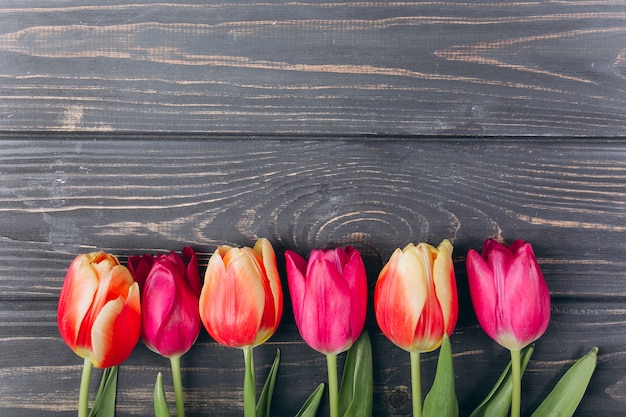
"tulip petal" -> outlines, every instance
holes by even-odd
[[[422,352],[429,352],[439,347],[442,341],[444,330],[444,322],[442,310],[436,295],[433,276],[433,267],[437,254],[437,250],[431,245],[424,243],[420,243],[415,250],[408,253],[410,255],[414,255],[419,258],[420,267],[418,271],[421,280],[425,282],[427,287],[426,301],[414,333],[413,349]]]
[[[222,279],[226,274],[226,269],[218,246],[218,248],[209,259],[204,279],[204,284],[200,295],[199,304],[200,316],[203,324],[211,336],[215,339],[213,328],[214,315],[213,310],[217,308],[216,292],[215,288],[218,287]]]
[[[272,246],[268,240],[264,238],[258,240],[254,247],[254,251],[258,254],[263,261],[263,264],[269,285],[269,289],[272,299],[272,304],[274,307],[273,328],[275,329],[280,321],[283,313],[283,297],[280,277],[277,266],[275,253]]]
[[[115,265],[99,275],[99,286],[97,298],[94,302],[94,305],[103,305],[107,302],[121,295],[126,296],[128,292],[128,288],[135,283],[132,276],[127,268],[121,265]]]
[[[160,327],[155,337],[157,352],[164,356],[169,358],[182,355],[188,351],[196,341],[199,334],[201,325],[198,310],[198,298],[186,287],[180,286],[177,291],[175,307],[171,310]]]
[[[150,254],[145,254],[142,256],[133,256],[129,257],[127,262],[127,266],[133,278],[139,285],[140,291],[142,291],[145,282],[155,261],[154,256]]]
[[[302,320],[304,300],[306,289],[305,272],[308,268],[307,263],[304,259],[293,251],[287,250],[285,253],[286,269],[288,280],[288,284],[294,317],[298,329],[300,329],[302,324]]]
[[[263,292],[264,298],[264,302],[258,306],[262,309],[262,315],[256,331],[256,339],[252,345],[255,346],[264,342],[273,334],[278,324],[277,320],[277,309],[283,307],[276,304],[275,294],[272,293],[273,289],[265,267],[265,261],[269,261],[270,255],[267,260],[263,259],[257,251],[246,248],[246,250],[249,254],[250,259],[254,259],[259,269],[259,273],[256,277],[256,280]]]
[[[375,292],[375,310],[378,323],[385,335],[396,345],[406,350],[413,345],[414,332],[426,301],[427,289],[426,281],[420,279],[416,279],[416,275],[421,268],[418,258],[398,249],[392,255],[388,262],[381,271]]]
[[[501,295],[504,290],[503,284],[513,259],[513,255],[507,248],[500,244],[496,245],[489,245],[493,248],[486,255],[487,264],[492,272],[498,293]],[[483,248],[483,256],[485,256],[484,252]]]
[[[186,265],[185,276],[187,284],[196,296],[199,296],[202,287],[200,278],[199,273],[199,269],[197,256],[195,252],[192,248],[187,246],[183,249],[181,253],[183,261]]]
[[[368,294],[367,279],[365,267],[359,252],[348,246],[346,254],[350,256],[346,259],[346,263],[343,269],[342,276],[348,287],[349,293],[351,295],[350,306],[351,310],[350,319],[351,340],[354,341],[358,338],[362,331],[364,326],[367,312],[367,298]]]
[[[485,332],[496,341],[498,334],[498,329],[496,321],[497,314],[497,300],[498,294],[496,290],[496,285],[494,275],[486,262],[480,254],[471,248],[467,255],[467,273],[471,299],[478,321]]]
[[[79,332],[84,319],[88,312],[92,304],[98,288],[98,278],[94,269],[90,267],[88,257],[80,254],[69,266],[59,299],[57,320],[60,333],[67,345],[74,350],[76,350],[79,338]],[[82,344],[88,346],[88,342]]]
[[[546,331],[549,322],[550,310],[550,298],[546,282],[542,275],[531,247],[526,243],[518,253],[511,264],[507,281],[506,303],[516,309],[516,314],[510,314],[510,328],[519,346],[523,347],[534,341]]]
[[[169,321],[169,317],[174,306],[178,290],[176,284],[173,274],[179,271],[171,271],[171,264],[162,259],[158,259],[147,278],[142,293],[142,314],[141,318],[142,324],[142,341],[152,350],[161,353],[156,345],[160,328]]]
[[[322,353],[339,353],[345,350],[347,341],[352,344],[350,329],[350,321],[351,307],[349,301],[351,296],[349,288],[336,268],[335,259],[319,258],[309,263],[310,274],[307,278],[306,288],[303,303],[307,308],[302,314],[300,332],[304,340],[314,349]]]
[[[437,256],[433,266],[433,276],[436,294],[443,314],[444,324],[444,334],[451,335],[456,325],[458,317],[458,296],[452,256],[453,246],[448,240],[443,240],[437,248]]]
[[[128,357],[134,348],[139,338],[140,332],[140,315],[139,292],[138,284],[134,283],[129,289],[126,302],[122,296],[106,303],[95,320],[91,331],[92,337],[92,361],[95,367],[104,368],[118,365]]]

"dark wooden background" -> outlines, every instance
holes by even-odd
[[[361,250],[368,266],[370,289],[392,250],[409,242],[452,240],[462,311],[452,340],[461,413],[466,417],[484,396],[508,360],[508,352],[491,341],[478,326],[469,302],[464,263],[469,248],[479,249],[485,237],[531,241],[552,292],[552,323],[537,345],[523,385],[524,411],[529,414],[572,362],[594,346],[599,346],[598,368],[577,416],[622,416],[626,406],[626,4],[621,0],[533,1],[268,2],[161,2],[2,0],[0,12],[0,416],[74,416],[82,361],[62,343],[56,325],[56,302],[67,267],[75,255],[100,248],[125,257],[146,252],[161,253],[190,245],[200,253],[202,269],[217,244],[248,245],[265,236],[274,244],[281,266],[286,248],[306,255],[313,248],[352,244]],[[238,350],[219,347],[203,330],[198,342],[182,360],[188,416],[241,416],[243,357]],[[259,380],[263,379],[278,347],[283,354],[272,412],[275,417],[293,416],[315,385],[326,380],[325,358],[307,347],[298,336],[287,297],[284,319],[275,337],[255,351]],[[373,340],[375,375],[375,417],[410,416],[408,355],[382,337],[370,312],[367,327]],[[157,371],[164,372],[169,395],[168,362],[140,345],[119,372],[118,415],[152,416],[152,390]],[[425,354],[423,374],[426,390],[434,372],[436,354]],[[328,415],[325,397],[319,415]]]

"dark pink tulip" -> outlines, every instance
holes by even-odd
[[[365,324],[367,301],[367,281],[365,268],[359,252],[351,247],[332,250],[312,250],[308,262],[291,250],[285,253],[288,282],[296,324],[302,337],[308,345],[319,352],[326,354],[337,354],[349,349],[360,335]]]
[[[150,254],[145,254],[141,256],[130,256],[127,262],[127,267],[131,273],[135,282],[137,282],[139,287],[140,291],[142,291],[146,280],[154,263],[154,256]]]
[[[201,286],[197,258],[194,251],[189,247],[185,247],[182,252],[182,257],[173,251],[167,255],[160,255],[155,258],[150,255],[129,258],[129,268],[135,279],[140,284],[142,299],[142,325],[141,336],[145,346],[167,358],[179,357],[188,351],[196,340],[199,334],[201,326],[198,303]]]
[[[474,249],[469,251],[467,257],[467,269],[471,299],[480,325],[489,336],[501,345],[511,350],[520,350],[540,337],[546,331],[550,318],[550,296],[549,291],[530,244],[522,240],[517,240],[507,247],[489,238],[484,244],[481,257]]]

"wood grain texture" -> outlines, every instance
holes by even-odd
[[[485,336],[476,323],[469,300],[464,263],[467,250],[480,247],[485,237],[524,238],[533,244],[553,296],[552,320],[548,332],[538,341],[524,387],[526,411],[533,409],[566,368],[595,345],[600,348],[598,369],[577,416],[615,416],[626,410],[625,242],[626,142],[611,140],[484,139],[476,140],[386,138],[374,139],[296,137],[292,138],[173,135],[49,134],[4,134],[0,147],[0,415],[53,417],[72,414],[77,397],[81,361],[61,342],[56,325],[56,302],[67,266],[76,254],[102,248],[125,258],[130,255],[178,250],[188,244],[199,252],[202,270],[217,244],[250,245],[259,237],[268,237],[277,251],[282,273],[283,252],[288,248],[306,255],[313,248],[352,244],[363,252],[372,293],[378,272],[393,250],[409,242],[451,240],[455,246],[454,257],[460,296],[460,321],[452,339],[462,417],[469,415],[508,361],[508,353]],[[243,356],[239,351],[220,347],[205,332],[183,361],[189,416],[240,416]],[[264,376],[278,347],[282,358],[272,415],[279,417],[292,416],[317,384],[326,380],[324,358],[300,341],[288,300],[279,332],[265,345],[255,350],[259,375]],[[373,339],[375,374],[375,417],[396,417],[410,414],[408,356],[381,336],[372,317],[371,302],[367,327]],[[118,416],[151,416],[152,385],[157,371],[168,372],[166,362],[140,344],[121,370]],[[425,355],[424,367],[426,388],[434,370],[436,355]]]
[[[463,2],[456,1],[344,2],[163,2],[140,0],[127,4],[107,0],[78,5],[72,1],[6,0],[0,6],[0,130],[223,132],[251,134],[358,134],[488,136],[623,136],[626,123],[626,5],[620,0]]]
[[[576,415],[616,416],[626,408],[626,370],[624,360],[623,335],[625,331],[623,303],[572,303],[556,301],[553,308],[552,323],[548,331],[537,343],[524,382],[525,416],[529,414],[575,359],[585,354],[592,344],[600,345],[599,363],[591,384]],[[75,414],[82,361],[65,346],[57,334],[54,302],[36,302],[36,306],[45,310],[30,319],[21,318],[17,304],[4,302],[0,327],[25,336],[0,337],[2,355],[0,361],[0,409],[3,415],[22,417],[37,415],[42,417],[67,416]],[[183,375],[188,416],[242,416],[243,356],[239,350],[220,347],[203,331],[197,343],[182,359]],[[283,417],[293,416],[318,383],[326,381],[326,364],[323,356],[309,348],[299,339],[291,317],[286,316],[277,333],[269,342],[255,349],[255,358],[259,380],[266,376],[276,350],[281,349],[281,360],[272,411],[272,416]],[[474,323],[458,327],[452,339],[457,388],[462,416],[467,416],[485,395],[509,360],[508,352],[487,338]],[[373,323],[367,323],[372,337],[375,370],[374,416],[410,416],[408,354],[395,347],[380,334]],[[151,416],[153,385],[157,372],[163,372],[166,392],[171,397],[172,390],[167,361],[140,345],[120,369],[117,416]],[[429,387],[435,370],[436,354],[423,354],[422,369],[425,390]],[[325,397],[318,415],[329,415]],[[33,326],[37,327],[38,337],[28,336],[33,334]],[[21,309],[36,308],[23,302]],[[95,370],[94,380],[101,374]]]

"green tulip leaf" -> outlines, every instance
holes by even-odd
[[[277,351],[276,356],[272,365],[269,373],[264,385],[263,389],[256,407],[256,417],[270,417],[270,410],[271,402],[276,380],[278,368],[280,360],[280,351],[278,348]]]
[[[454,375],[452,353],[449,337],[445,335],[440,349],[436,372],[432,387],[425,399],[423,409],[423,417],[458,417],[459,411],[458,402],[455,391]]]
[[[103,371],[102,377],[93,406],[89,414],[89,417],[115,417],[115,412],[118,366],[113,366],[115,367],[108,368]]]
[[[156,379],[154,391],[154,407],[155,417],[171,417],[165,395],[162,379],[162,374],[159,372]]]
[[[571,417],[575,411],[583,397],[596,366],[598,347],[593,347],[591,351],[576,362],[561,378],[557,384],[546,398],[534,412],[531,417],[550,417],[554,416],[565,417]]]
[[[321,383],[312,393],[305,402],[295,417],[315,417],[320,403],[324,393],[325,384]]]
[[[510,411],[512,398],[512,365],[510,361],[507,366],[499,378],[490,392],[469,417],[506,417]],[[521,372],[523,373],[534,350],[534,345],[530,345],[521,350]]]
[[[372,353],[371,343],[367,331],[364,331],[351,348],[349,349],[343,371],[339,395],[339,410],[340,416],[347,417],[369,417],[372,415],[373,399],[373,376]]]

